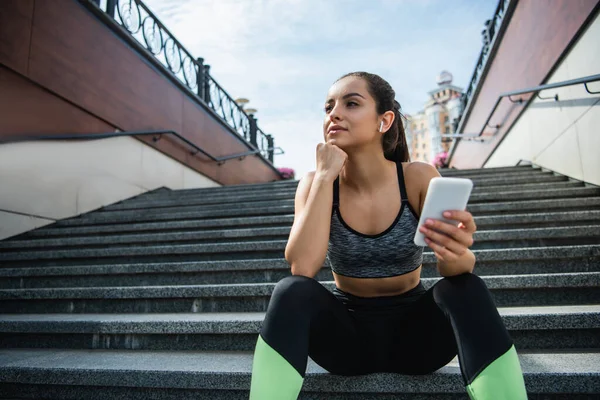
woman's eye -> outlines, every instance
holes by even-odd
[[[325,106],[324,110],[326,113],[330,112],[332,107],[328,105],[329,106]]]
[[[355,102],[350,101],[352,102],[348,102],[347,105],[350,106],[356,106],[359,104]]]

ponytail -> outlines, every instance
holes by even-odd
[[[402,162],[406,162],[410,161],[410,155],[408,149],[404,124],[405,117],[401,112],[399,103],[394,100],[394,105],[393,109],[395,117],[391,127],[383,136],[382,142],[385,158],[391,161]]]

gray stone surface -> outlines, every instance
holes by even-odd
[[[267,241],[201,244],[168,245],[117,247],[109,247],[80,249],[37,251],[30,251],[22,253],[18,252],[15,253],[7,252],[0,253],[0,266],[2,261],[21,260],[58,259],[75,258],[106,257],[116,256],[117,257],[163,255],[201,254],[214,253],[227,253],[261,251],[284,251],[287,240],[278,240],[276,241]]]
[[[94,214],[97,216],[101,216],[104,218],[133,215],[137,215],[140,213],[144,213],[149,216],[186,212],[194,212],[198,211],[219,213],[220,211],[233,209],[240,210],[254,210],[258,208],[262,208],[286,206],[294,206],[294,196],[289,196],[285,199],[269,201],[236,202],[238,201],[221,202],[214,204],[206,204],[194,205],[190,204],[179,206],[160,206],[142,207],[128,208],[116,210],[101,210]]]
[[[521,174],[510,177],[497,176],[497,177],[480,176],[476,177],[471,176],[467,177],[472,180],[475,187],[492,186],[504,185],[509,186],[526,183],[531,183],[533,180],[539,183],[544,182],[556,182],[567,181],[569,178],[562,176],[556,176],[549,173],[535,173],[533,174]]]
[[[531,172],[540,172],[543,170],[538,167],[534,167],[530,165],[520,165],[522,166],[504,167],[485,168],[469,169],[465,169],[443,168],[438,170],[442,176],[452,176],[456,177],[465,176],[472,176],[478,174],[487,174],[491,176],[496,175],[502,175],[507,173],[520,172],[528,173]]]
[[[138,200],[125,202],[109,206],[103,208],[104,211],[110,211],[149,208],[166,207],[185,207],[205,205],[230,204],[244,203],[248,204],[259,202],[271,202],[275,200],[294,200],[296,188],[292,188],[275,192],[265,193],[261,191],[256,194],[248,194],[244,193],[234,196],[227,194],[221,195],[203,196],[182,198],[178,197],[171,199],[154,198],[150,197]]]
[[[172,221],[149,223],[136,223],[86,226],[78,227],[61,227],[56,224],[29,232],[25,235],[29,238],[64,237],[73,237],[77,235],[92,235],[112,233],[135,232],[144,232],[144,233],[180,230],[228,228],[250,228],[268,225],[279,225],[283,227],[291,227],[293,220],[293,215],[277,215],[271,216],[194,220],[190,221]],[[600,221],[600,210],[586,210],[584,211],[571,211],[549,212],[492,216],[473,216],[480,231],[490,225],[496,227],[504,225],[513,226],[521,226],[529,224],[550,224],[554,225],[566,222],[574,223],[578,221]],[[0,243],[8,243],[12,243],[8,240]]]
[[[295,195],[296,187],[288,189],[276,191],[268,190],[269,191],[262,190],[254,192],[243,191],[236,195],[230,194],[221,194],[209,195],[168,197],[150,196],[138,199],[129,200],[111,206],[103,207],[103,211],[125,210],[147,208],[170,207],[186,207],[204,205],[248,202],[271,201],[278,199],[281,200],[293,200]],[[511,186],[510,191],[522,191],[577,188],[583,187],[583,183],[578,182],[562,181],[564,182],[548,183],[520,184]],[[476,195],[480,193],[504,192],[508,191],[505,185],[492,186],[474,187],[471,195]]]
[[[161,244],[168,242],[220,242],[227,238],[232,242],[242,240],[265,240],[265,237],[281,240],[287,240],[291,227],[266,227],[264,228],[252,228],[219,230],[188,232],[173,232],[138,234],[127,234],[106,236],[70,237],[51,239],[24,240],[6,241],[0,242],[0,249],[50,248],[56,247],[103,246],[103,245],[124,244],[156,243]]]
[[[267,227],[265,228],[253,228],[218,230],[194,232],[177,232],[138,234],[126,234],[106,236],[92,236],[76,238],[41,239],[35,240],[17,240],[0,242],[0,249],[8,249],[15,250],[29,248],[41,248],[95,246],[139,244],[156,243],[160,245],[166,243],[178,244],[208,242],[264,241],[268,239],[281,240],[287,240],[291,227]],[[480,228],[473,236],[476,243],[470,249],[475,250],[479,248],[479,242],[498,242],[500,246],[505,246],[504,242],[511,240],[555,239],[594,238],[600,243],[600,222],[594,225],[566,226],[558,226],[539,228],[488,230]]]
[[[600,194],[600,188],[582,187],[578,187],[576,188],[572,188],[550,189],[550,188],[535,190],[517,190],[517,188],[513,188],[500,192],[476,193],[471,195],[469,199],[469,203],[476,204],[485,201],[493,201],[499,198],[510,199],[514,201],[520,200],[537,199],[566,198],[580,196],[592,196]]]
[[[252,351],[275,283],[291,273],[282,254],[293,219],[293,198],[298,181],[174,191],[163,188],[78,217],[62,221],[0,244],[0,306],[5,314],[0,316],[0,398],[173,399],[248,399]],[[520,355],[531,399],[577,400],[600,394],[600,188],[530,166],[464,171],[441,171],[444,176],[470,177],[475,183],[469,208],[479,228],[472,248],[477,258],[475,272],[485,280]],[[407,399],[416,400],[467,399],[456,359],[436,373],[419,378],[384,373],[358,377],[332,376],[310,360],[308,374],[300,399],[356,400]],[[426,247],[422,277],[426,289],[438,282],[434,254]],[[316,277],[330,291],[334,286],[330,269],[325,264]]]
[[[2,308],[8,313],[69,312],[78,313],[159,312],[244,312],[265,311],[275,283],[247,283],[241,284],[147,286],[48,288],[14,289],[0,289],[0,299]],[[504,276],[483,276],[495,302],[498,307],[570,304],[600,303],[600,271],[587,273]],[[423,278],[425,288],[430,288],[440,278]],[[334,282],[322,282],[328,290],[333,290]]]
[[[171,333],[257,333],[265,314],[245,312],[246,313],[168,313],[144,314],[0,314],[0,332],[77,333],[145,333],[150,334]],[[508,330],[590,329],[600,329],[600,305],[578,305],[573,306],[539,307],[511,307],[498,309]]]
[[[549,224],[559,224],[570,223],[578,221],[600,221],[600,210],[586,210],[582,211],[541,212],[537,213],[516,214],[508,215],[485,216],[473,217],[476,223],[478,228],[485,228],[489,226],[499,226],[503,225],[516,226],[521,226],[529,224],[538,224],[542,223]]]
[[[33,250],[25,252],[0,252],[0,266],[10,267],[9,261],[30,260],[56,260],[113,257],[156,256],[160,255],[167,256],[177,256],[188,255],[193,256],[195,260],[204,261],[212,254],[227,254],[233,259],[238,258],[235,253],[243,253],[243,259],[265,258],[264,253],[273,254],[267,258],[282,256],[288,240],[276,240],[263,241],[218,243],[194,244],[175,244],[146,246],[138,245],[105,246],[98,248],[93,247],[78,249],[63,249]],[[523,242],[522,248],[517,248],[485,249],[474,248],[478,260],[486,260],[491,252],[497,257],[510,257],[512,253],[517,253],[521,256],[537,256],[540,252],[541,246],[532,247]],[[542,247],[546,250],[564,258],[563,250],[581,246],[557,246]],[[432,250],[426,246],[424,250],[424,255],[432,256]],[[585,245],[593,248],[600,245],[592,244]],[[484,241],[476,242],[479,246],[483,246]],[[597,243],[596,239],[592,238],[593,243]]]
[[[269,216],[267,215],[293,214],[294,208],[292,204],[287,206],[261,207],[246,209],[234,209],[214,211],[176,212],[158,214],[149,216],[146,216],[144,212],[135,212],[117,216],[107,217],[102,216],[102,213],[96,214],[87,214],[81,217],[60,221],[60,226],[78,226],[89,225],[93,223],[114,223],[137,222],[166,221],[207,218],[242,217],[247,217],[259,215]]]
[[[275,285],[274,283],[247,283],[243,284],[203,285],[148,286],[128,287],[76,288],[0,289],[0,300],[13,299],[22,299],[83,298],[87,299],[98,298],[150,298],[173,297],[181,298],[188,297],[233,297],[270,296]],[[481,277],[490,290],[499,289],[534,289],[600,287],[600,272],[583,272],[579,273],[517,275],[511,276],[487,276]],[[425,288],[429,288],[442,278],[423,278],[422,281]],[[322,282],[323,286],[330,290],[334,288],[334,282]]]
[[[100,234],[130,232],[140,232],[145,233],[149,232],[162,231],[208,229],[224,228],[228,227],[232,228],[268,226],[291,226],[293,222],[293,214],[286,215],[260,216],[233,218],[219,218],[211,219],[164,221],[162,222],[132,223],[121,224],[117,223],[109,225],[95,225],[76,227],[65,227],[59,223],[46,227],[41,228],[27,233],[28,238],[64,236],[72,237],[78,235]]]
[[[138,351],[102,350],[19,349],[15,350],[0,350],[0,381],[25,383],[45,383],[79,385],[185,388],[238,389],[249,389],[252,360],[252,353]],[[456,359],[434,373],[421,376],[411,376],[389,373],[381,373],[350,377],[332,375],[309,359],[303,391],[351,393],[356,392],[381,393],[429,393],[442,392],[465,393],[459,367]],[[532,393],[581,392],[600,393],[600,354],[592,353],[560,352],[562,353],[520,354],[520,359],[528,391]]]

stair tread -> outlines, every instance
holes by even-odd
[[[164,323],[181,324],[185,329],[188,323],[260,323],[264,320],[265,312],[211,312],[207,313],[120,313],[116,314],[104,313],[59,313],[37,314],[0,314],[0,329],[4,329],[10,323],[68,323],[79,322],[115,324],[121,323],[156,324]],[[546,306],[524,307],[497,307],[501,316],[510,318],[521,317],[529,317],[550,318],[554,316],[578,316],[591,317],[587,320],[586,327],[600,328],[600,305],[573,305],[569,306]],[[40,325],[39,328],[51,329],[51,326]],[[96,327],[90,325],[90,330]]]
[[[193,285],[167,285],[133,286],[74,287],[44,288],[0,289],[0,299],[19,298],[75,298],[79,297],[90,298],[135,298],[170,297],[174,296],[183,297],[190,297],[201,296],[208,297],[263,296],[270,295],[276,283],[231,283],[233,284]],[[551,288],[559,288],[600,287],[600,272],[574,272],[565,273],[483,276],[481,277],[490,290],[501,289],[536,288],[540,289]],[[428,289],[442,277],[421,278],[424,285]],[[334,286],[334,282],[330,281],[320,282],[331,291]]]
[[[39,239],[19,240],[0,242],[0,249],[9,249],[32,248],[44,246],[73,246],[111,244],[133,245],[140,242],[145,243],[151,242],[172,241],[222,239],[252,238],[269,235],[289,236],[291,226],[283,227],[263,227],[191,232],[161,232],[142,234],[118,234],[110,236],[90,236],[79,238],[68,237],[57,239]],[[589,223],[585,225],[568,226],[563,222],[557,226],[533,228],[518,227],[509,229],[479,229],[474,235],[474,240],[503,240],[517,238],[539,238],[585,236],[593,234],[600,238],[600,224]]]
[[[252,367],[253,353],[247,352],[197,351],[102,350],[35,349],[0,349],[0,374],[4,381],[21,382],[50,382],[54,384],[76,380],[78,385],[168,387],[218,389],[248,389]],[[309,358],[303,391],[370,392],[438,392],[441,388],[446,392],[465,393],[457,358],[451,362],[432,374],[420,376],[380,373],[348,377],[330,374]],[[519,352],[519,358],[529,392],[550,391],[580,392],[583,385],[589,390],[599,390],[600,353],[594,352],[557,351]]]

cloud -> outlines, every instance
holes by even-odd
[[[323,102],[329,86],[340,76],[350,71],[365,70],[379,74],[391,83],[406,114],[420,110],[427,99],[427,92],[435,87],[435,77],[444,68],[454,74],[454,84],[465,87],[468,83],[481,47],[481,30],[485,19],[492,17],[497,2],[493,0],[480,1],[406,0],[342,0],[332,1],[310,0],[144,0],[171,31],[194,56],[203,57],[211,67],[211,73],[232,97],[248,97],[252,107],[258,109],[259,125],[264,132],[274,134],[276,145],[284,148],[286,154],[275,158],[276,166],[295,168],[298,178],[315,167],[315,149],[322,136]]]

